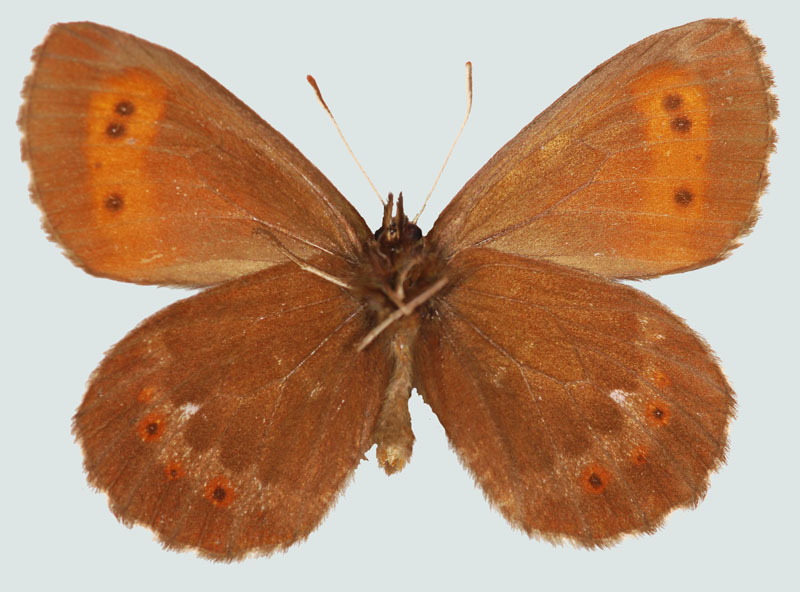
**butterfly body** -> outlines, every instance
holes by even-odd
[[[44,228],[76,264],[96,275],[129,282],[206,288],[148,318],[111,349],[93,375],[73,422],[90,484],[107,493],[112,510],[125,523],[147,525],[168,548],[192,548],[217,561],[269,553],[303,539],[317,526],[369,449],[377,444],[377,460],[388,474],[401,470],[410,458],[414,441],[407,399],[415,388],[439,418],[457,455],[507,521],[533,536],[591,547],[610,545],[626,534],[653,532],[674,508],[696,506],[724,458],[735,397],[708,345],[669,309],[617,279],[655,277],[708,265],[726,256],[755,221],[775,136],[771,123],[777,111],[762,47],[739,20],[709,19],[663,31],[634,44],[595,69],[510,141],[458,192],[425,237],[390,197],[380,229],[373,233],[349,202],[293,145],[199,68],[163,47],[94,23],[56,24],[35,55],[20,114],[24,158],[32,169],[32,198],[42,208]]]
[[[353,295],[362,300],[365,309],[369,311],[369,326],[374,328],[362,342],[361,347],[380,347],[389,351],[392,361],[392,374],[383,396],[381,407],[373,437],[376,444],[378,461],[389,475],[401,470],[410,459],[414,438],[407,404],[413,387],[413,361],[411,356],[419,327],[421,314],[427,314],[425,306],[430,304],[432,286],[446,283],[441,274],[443,266],[434,253],[426,251],[424,238],[419,227],[409,222],[404,212],[402,194],[398,197],[397,210],[393,215],[394,200],[390,193],[386,206],[382,225],[374,234],[374,241],[367,244],[363,266],[352,276],[355,284]]]

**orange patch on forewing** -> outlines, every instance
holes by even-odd
[[[710,137],[710,114],[705,90],[702,86],[693,84],[693,77],[689,71],[666,64],[661,64],[637,79],[631,86],[634,106],[644,120],[644,138],[648,146],[646,193],[642,196],[649,212],[665,214],[687,218],[698,218],[702,216],[706,190],[706,169],[711,146]]]
[[[160,247],[160,238],[157,231],[159,207],[146,172],[146,148],[154,142],[164,113],[167,89],[159,78],[143,69],[129,68],[121,74],[109,76],[101,81],[102,88],[91,95],[86,118],[87,137],[84,149],[88,167],[88,182],[92,203],[94,230],[111,246],[95,264],[100,271],[110,273],[144,265],[148,254],[156,255]],[[144,233],[140,225],[130,223],[137,219],[147,219],[150,228]]]
[[[146,442],[150,442],[158,440],[163,434],[165,427],[165,418],[160,412],[152,412],[147,415],[137,423],[136,429],[141,439]]]
[[[235,492],[229,481],[225,477],[219,476],[210,480],[205,486],[204,497],[217,507],[227,507],[231,505],[235,498]]]
[[[588,493],[594,495],[602,494],[606,489],[610,481],[611,477],[610,473],[605,469],[598,465],[590,465],[583,470],[580,476],[580,483],[583,490]]]
[[[685,234],[687,240],[671,247],[670,252],[663,252],[663,245],[627,241],[618,247],[623,255],[648,259],[659,256],[678,262],[695,260],[699,255],[699,248],[690,233],[685,233],[686,220],[701,220],[707,211],[708,171],[711,147],[711,119],[705,87],[696,83],[691,72],[665,62],[648,70],[634,81],[628,89],[642,135],[643,147],[636,167],[623,173],[635,182],[637,189],[637,211],[651,215],[646,222],[653,231],[661,230],[668,234]]]

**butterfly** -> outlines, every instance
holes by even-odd
[[[34,54],[34,69],[25,85],[19,122],[34,200],[42,210],[45,229],[75,263],[93,275],[135,283],[205,288],[146,319],[111,350],[94,373],[73,422],[90,484],[107,493],[113,513],[126,524],[145,524],[168,548],[190,548],[213,560],[231,560],[288,547],[313,532],[373,444],[380,467],[393,474],[410,462],[414,440],[407,403],[415,388],[440,420],[454,449],[494,507],[528,535],[590,547],[607,546],[626,534],[653,532],[674,508],[697,505],[708,487],[709,474],[723,463],[735,397],[709,347],[684,322],[655,300],[617,280],[650,278],[709,265],[725,257],[754,223],[775,136],[771,123],[778,112],[762,47],[741,21],[716,19],[694,22],[645,38],[599,66],[516,135],[457,193],[426,236],[405,214],[402,196],[387,201],[380,228],[373,232],[347,200],[293,145],[204,72],[173,52],[114,29],[91,23],[56,24]]]

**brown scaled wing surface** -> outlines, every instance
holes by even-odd
[[[26,82],[19,124],[24,134],[23,153],[33,172],[32,195],[45,213],[45,227],[76,263],[92,274],[131,282],[206,286],[287,261],[275,239],[303,258],[328,254],[339,260],[354,260],[359,246],[372,234],[358,213],[333,186],[291,143],[199,68],[173,52],[120,31],[90,23],[56,24],[34,55],[35,69]]]
[[[453,278],[452,288],[437,299],[435,312],[421,327],[415,352],[418,389],[441,421],[455,450],[494,504],[510,522],[528,532],[554,540],[566,538],[585,546],[606,545],[624,533],[653,531],[672,508],[697,504],[708,486],[708,474],[724,460],[727,426],[734,409],[733,394],[705,343],[678,318],[645,294],[594,275],[551,263],[512,256],[485,249],[468,249],[453,259],[448,272]]]
[[[114,347],[92,377],[89,390],[75,417],[75,432],[83,447],[89,482],[108,494],[112,511],[126,523],[142,523],[155,531],[166,547],[195,547],[210,558],[230,560],[251,551],[266,553],[306,537],[322,518],[373,441],[372,430],[391,367],[387,354],[380,347],[352,355],[367,330],[363,310],[340,288],[300,269],[292,262],[219,286],[177,303],[149,318]]]
[[[774,131],[770,123],[777,113],[775,99],[770,93],[771,75],[761,59],[763,48],[739,20],[703,20],[661,32],[632,45],[594,70],[507,143],[464,187],[441,214],[429,236],[447,258],[470,246],[485,246],[508,253],[542,258],[617,278],[649,277],[704,266],[724,257],[758,216],[756,202],[766,184],[766,160],[774,145]]]
[[[700,267],[724,257],[757,218],[757,201],[766,184],[766,165],[775,137],[771,122],[777,114],[770,72],[761,59],[763,48],[739,20],[704,20],[661,32],[632,45],[594,70],[511,140],[466,184],[438,218],[427,240],[445,261],[449,284],[428,306],[415,349],[416,384],[441,421],[454,448],[493,503],[511,522],[531,534],[592,547],[610,544],[624,534],[653,531],[673,508],[695,505],[707,489],[709,475],[723,460],[735,399],[709,347],[676,316],[644,294],[609,279],[649,277]]]

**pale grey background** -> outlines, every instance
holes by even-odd
[[[797,296],[798,176],[798,15],[788,2],[578,2],[532,3],[308,3],[250,5],[235,1],[175,3],[138,0],[129,2],[20,2],[0,25],[3,62],[0,158],[4,187],[0,219],[4,258],[3,315],[2,517],[0,586],[9,589],[59,588],[157,590],[179,585],[193,591],[233,589],[426,590],[536,589],[633,590],[788,588],[796,586],[798,466]],[[732,258],[706,269],[641,284],[699,331],[715,349],[739,397],[739,415],[731,429],[730,463],[714,476],[708,497],[695,511],[678,511],[655,536],[628,539],[610,550],[590,552],[531,540],[511,528],[487,503],[450,450],[438,421],[416,395],[411,400],[417,443],[410,467],[389,479],[376,466],[373,450],[332,512],[310,539],[285,553],[226,566],[163,550],[142,527],[130,530],[115,522],[103,497],[87,488],[81,468],[81,455],[70,434],[70,419],[83,394],[85,381],[108,348],[148,315],[184,294],[179,291],[129,285],[90,277],[70,264],[40,230],[38,213],[27,197],[27,170],[19,161],[15,121],[22,79],[30,69],[29,56],[54,21],[89,19],[119,28],[174,49],[214,76],[295,143],[354,203],[374,228],[381,208],[346,153],[303,78],[313,72],[350,141],[382,193],[403,190],[413,212],[427,192],[463,115],[463,62],[474,61],[475,99],[472,119],[422,221],[426,231],[452,195],[506,140],[598,63],[650,33],[712,15],[745,18],[766,44],[783,115],[777,124],[781,137],[760,222]]]

